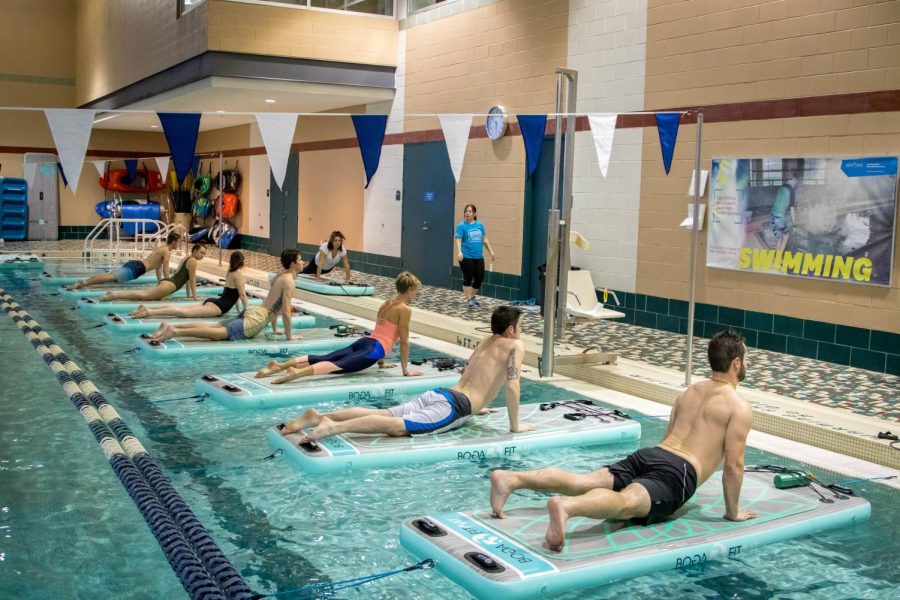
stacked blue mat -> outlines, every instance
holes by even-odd
[[[15,178],[1,178],[0,183],[0,238],[7,240],[20,241],[26,239],[28,226],[27,183],[25,179]]]

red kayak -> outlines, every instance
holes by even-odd
[[[99,182],[100,186],[107,190],[116,192],[137,193],[156,192],[164,188],[164,184],[159,172],[138,168],[133,178],[129,178],[128,174],[126,169],[114,169],[110,170],[103,176],[99,177]]]

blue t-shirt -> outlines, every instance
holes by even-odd
[[[461,249],[464,258],[475,259],[479,259],[483,258],[483,240],[486,234],[484,226],[478,220],[470,224],[463,221],[457,225],[456,230],[455,237],[461,239]]]

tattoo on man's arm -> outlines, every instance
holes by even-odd
[[[515,380],[519,378],[519,372],[516,366],[516,354],[515,350],[511,350],[509,354],[508,364],[507,371],[507,380]]]

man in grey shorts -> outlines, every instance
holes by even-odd
[[[330,436],[346,433],[379,433],[392,436],[401,436],[444,432],[461,426],[474,414],[484,414],[504,384],[511,433],[535,429],[533,425],[519,423],[520,375],[525,346],[521,340],[520,309],[504,306],[494,310],[491,319],[492,335],[483,340],[473,354],[459,382],[449,389],[440,388],[423,393],[414,400],[388,409],[356,408],[343,409],[323,414],[311,409],[280,427],[282,434],[290,434],[305,429],[312,428],[303,441],[317,441]]]

